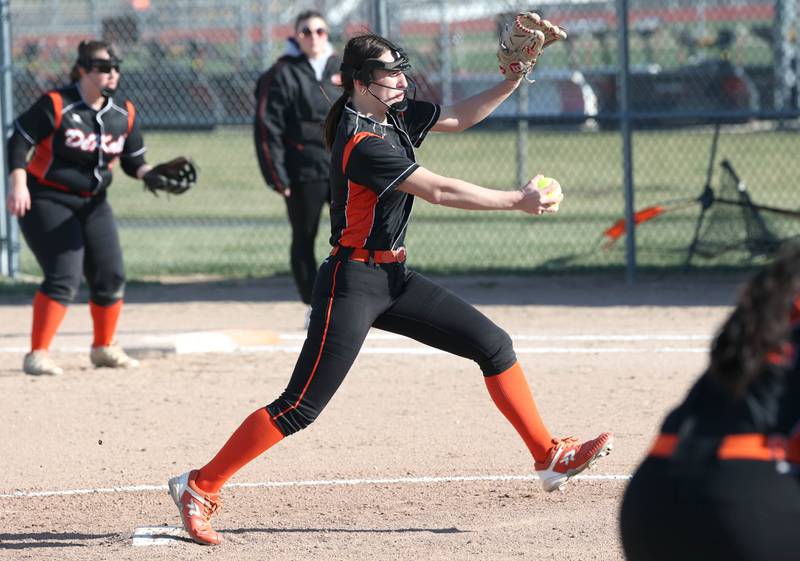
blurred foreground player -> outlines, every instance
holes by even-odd
[[[797,360],[800,341],[800,244],[786,247],[775,260],[747,284],[733,313],[724,324],[712,346],[709,367],[692,388],[683,403],[668,415],[651,450],[626,489],[621,512],[621,536],[628,561],[796,561],[800,556],[800,367]]]

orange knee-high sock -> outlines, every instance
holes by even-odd
[[[195,479],[196,486],[210,494],[217,493],[229,478],[233,476],[238,470],[284,438],[284,436],[265,408],[260,408],[248,416],[211,461],[200,469]]]
[[[106,306],[101,306],[93,302],[89,302],[91,316],[93,321],[94,339],[92,345],[93,347],[108,346],[113,342],[119,317],[122,309],[122,299],[113,304]]]
[[[511,423],[523,439],[529,450],[536,461],[543,462],[552,445],[551,436],[544,424],[539,414],[520,364],[516,362],[511,368],[497,375],[484,378],[491,397],[498,408]]]
[[[37,290],[33,300],[33,320],[31,336],[31,351],[48,350],[53,339],[66,313],[67,306],[56,301]]]

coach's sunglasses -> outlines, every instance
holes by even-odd
[[[117,58],[110,59],[91,59],[91,68],[96,69],[100,73],[109,73],[113,70],[119,73],[122,60]]]
[[[319,37],[323,37],[328,35],[328,29],[323,27],[318,28],[316,29],[312,29],[306,26],[301,28],[299,34],[302,37],[306,37],[315,34]]]

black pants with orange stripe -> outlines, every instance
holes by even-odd
[[[31,208],[19,221],[20,228],[27,243],[42,269],[44,278],[39,291],[66,306],[74,299],[79,289],[82,276],[86,277],[89,288],[91,301],[101,306],[110,306],[122,298],[125,280],[121,246],[114,217],[104,192],[90,198],[85,198],[76,194],[62,193],[50,188],[31,185]]]
[[[645,460],[632,479],[624,496],[620,518],[621,535],[627,561],[795,561],[800,553],[800,481],[797,474],[779,473],[774,462],[747,460],[723,460],[694,458],[682,461],[652,457]]]
[[[266,407],[285,436],[304,428],[314,421],[336,392],[354,362],[371,327],[406,336],[438,349],[475,361],[485,376],[497,375],[514,365],[516,358],[509,335],[476,309],[450,291],[399,263],[375,265],[351,260],[341,254],[325,259],[319,270],[313,293],[311,318],[307,336],[288,386],[279,398]]]

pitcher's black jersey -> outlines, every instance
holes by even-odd
[[[111,169],[117,158],[121,160],[124,171],[134,177],[137,169],[145,163],[143,156],[146,149],[140,132],[133,103],[127,100],[119,101],[110,96],[100,110],[95,110],[84,102],[77,85],[73,85],[48,92],[15,121],[13,134],[9,142],[10,169],[26,168],[30,183],[87,196],[95,194],[109,186],[112,178]],[[28,161],[27,154],[31,146],[35,147],[32,157]]]
[[[441,107],[433,103],[409,100],[407,109],[403,113],[388,111],[386,124],[382,124],[357,112],[350,103],[345,106],[338,128],[331,156],[331,245],[378,250],[396,249],[402,245],[411,211],[414,197],[396,189],[420,165],[415,162],[414,147],[419,147],[427,134],[436,123],[441,113]]]

